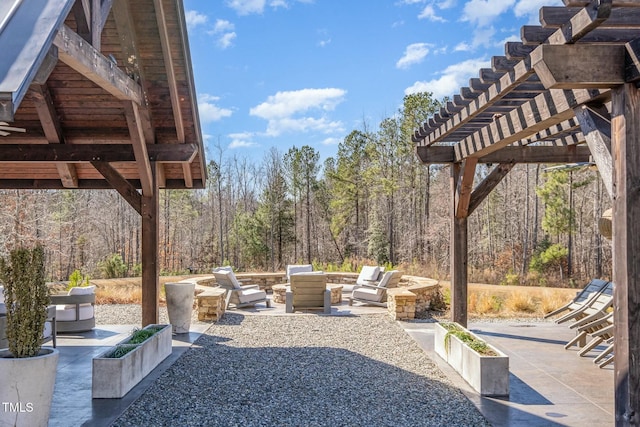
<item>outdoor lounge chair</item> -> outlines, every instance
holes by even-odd
[[[554,322],[559,323],[563,323],[570,320],[579,321],[587,317],[590,318],[584,322],[589,322],[605,315],[610,307],[613,305],[613,282],[607,282],[605,286],[598,292],[594,296],[590,298],[583,304],[577,308],[559,318]]]
[[[613,337],[613,312],[605,314],[594,320],[594,319],[585,318],[571,325],[570,328],[577,329],[578,333],[576,337],[570,341],[565,345],[565,349],[567,349],[573,345],[577,344],[583,347],[578,354],[583,356],[596,347],[605,340]],[[585,345],[586,338],[589,334],[593,338]]]
[[[582,308],[598,295],[609,282],[598,279],[592,279],[582,291],[577,294],[575,298],[563,306],[543,316],[545,319],[550,317],[568,310],[571,312]]]
[[[293,274],[304,273],[309,273],[313,272],[313,266],[310,264],[296,264],[292,265],[287,265],[286,270],[286,280],[288,284],[290,282],[290,278]]]
[[[56,306],[56,322],[57,332],[64,333],[71,333],[89,331],[95,327],[95,303],[96,299],[95,286],[80,286],[72,287],[66,295],[51,295],[50,299],[52,304]]]
[[[381,280],[376,284],[363,284],[355,286],[349,299],[349,305],[352,305],[353,301],[358,301],[363,303],[386,307],[386,293],[387,289],[394,288],[398,286],[402,273],[397,270],[393,270],[384,273]]]
[[[267,299],[266,292],[260,289],[258,285],[247,285],[241,286],[234,274],[233,271],[223,270],[225,271],[214,271],[213,274],[219,287],[223,288],[227,290],[225,306],[228,309],[232,303],[235,308],[240,308],[254,306],[260,302],[265,302],[268,309],[270,306],[270,300]]]
[[[323,309],[324,314],[331,314],[331,292],[326,288],[327,276],[319,272],[317,273],[301,273],[293,274],[290,278],[290,285],[286,292],[286,313],[292,313],[297,310]]]

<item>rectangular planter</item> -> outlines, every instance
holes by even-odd
[[[509,361],[508,356],[489,344],[487,345],[499,356],[483,356],[472,349],[454,335],[447,336],[448,330],[436,322],[435,327],[434,345],[436,353],[458,372],[476,391],[485,396],[504,396],[509,395]],[[484,341],[466,329],[461,328],[477,339]],[[449,342],[445,346],[445,336]]]
[[[92,374],[92,398],[121,398],[146,376],[172,352],[172,330],[171,325],[148,325],[144,329],[161,326],[163,328],[141,344],[123,344],[128,338],[93,359]],[[104,357],[114,351],[119,346],[133,346],[137,347],[120,358],[110,358]]]

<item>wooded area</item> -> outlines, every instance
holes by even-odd
[[[331,263],[333,268],[351,269],[364,260],[401,265],[404,270],[446,279],[449,269],[450,199],[449,167],[421,165],[410,137],[414,129],[442,105],[426,93],[405,96],[403,108],[374,126],[364,123],[344,138],[335,157],[321,161],[318,152],[310,146],[293,147],[285,152],[273,148],[259,164],[219,150],[209,158],[207,187],[201,190],[164,190],[160,192],[160,271],[174,273],[191,271],[208,272],[214,266],[228,263],[242,270],[276,271],[293,262]],[[575,281],[578,286],[588,277],[609,277],[611,273],[611,243],[599,235],[596,223],[610,202],[596,170],[588,165],[563,166],[519,164],[513,169],[469,218],[469,269],[472,282],[565,286]],[[140,217],[115,191],[77,190],[2,190],[0,233],[3,251],[19,240],[42,240],[47,246],[48,272],[52,280],[65,280],[76,268],[93,277],[116,275],[136,275],[140,273]],[[478,165],[476,182],[488,175],[491,165]]]

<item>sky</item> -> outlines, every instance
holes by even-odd
[[[376,129],[380,121],[397,113],[406,94],[428,91],[438,100],[459,93],[460,86],[468,86],[468,79],[478,77],[479,68],[490,67],[491,56],[503,55],[506,41],[520,41],[520,28],[524,25],[539,25],[538,12],[541,6],[560,6],[561,0],[202,0],[184,0],[201,126],[208,160],[234,156],[260,162],[274,146],[283,155],[293,146],[309,145],[319,152],[322,160],[336,155],[339,143],[353,130]]]

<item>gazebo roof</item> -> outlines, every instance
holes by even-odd
[[[115,188],[122,192],[141,190],[143,194],[151,193],[154,166],[160,188],[203,188],[206,177],[205,161],[194,87],[183,6],[181,1],[163,0],[7,0],[0,4],[0,123],[0,188]]]

